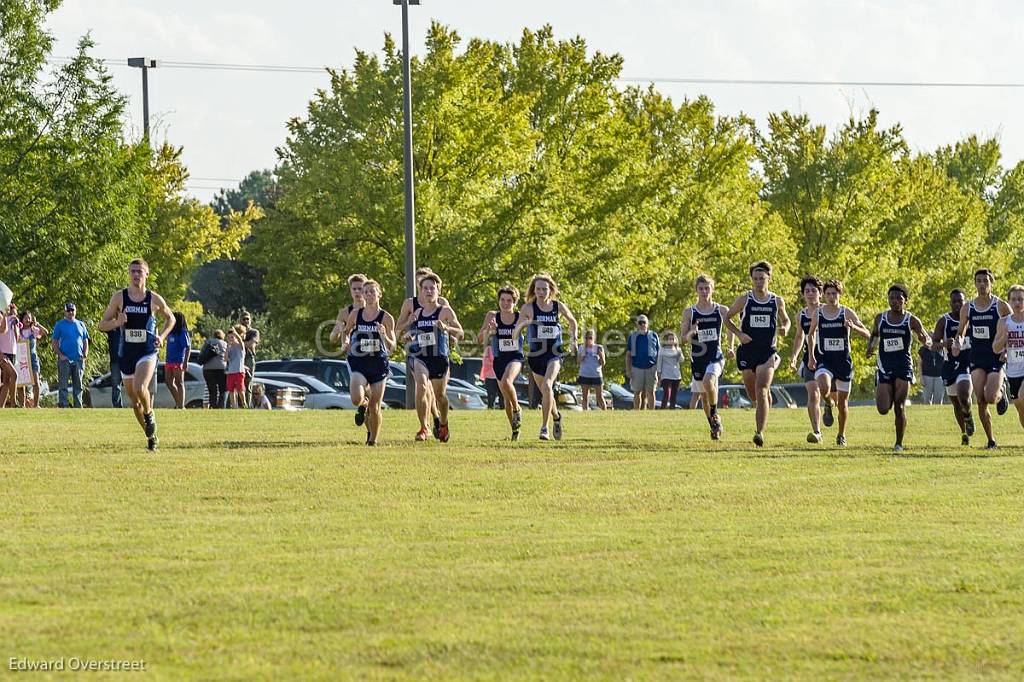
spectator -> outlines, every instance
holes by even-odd
[[[122,408],[122,380],[119,360],[122,330],[119,328],[106,332],[108,344],[108,359],[110,364],[111,386],[111,399],[112,407],[117,408]]]
[[[245,391],[246,405],[251,401],[251,384],[254,376],[256,359],[256,349],[261,340],[260,331],[252,327],[252,318],[250,313],[244,309],[241,311],[239,323],[244,327],[244,333],[242,333],[242,339],[244,343],[244,357]]]
[[[17,385],[17,371],[15,365],[15,344],[11,339],[11,334],[17,335],[17,328],[8,313],[14,304],[9,304],[7,311],[0,315],[0,410],[5,407],[9,399],[13,401]],[[10,351],[6,350],[10,346]]]
[[[657,334],[649,329],[649,321],[646,315],[641,314],[637,317],[636,324],[637,329],[629,337],[627,343],[627,354],[626,373],[630,383],[630,387],[634,394],[634,410],[653,409],[655,389],[657,381],[657,366],[660,340]]]
[[[253,401],[251,405],[252,409],[262,409],[269,410],[273,408],[269,399],[265,394],[264,384],[260,383],[253,383],[252,390]]]
[[[37,347],[37,341],[49,335],[49,330],[38,323],[31,311],[25,310],[21,316],[21,340],[29,342],[29,355],[32,378],[33,396],[30,404],[36,407],[40,407],[41,390],[39,377],[41,368]],[[22,402],[25,407],[30,405],[26,395]]]
[[[184,315],[180,312],[174,312],[175,324],[173,329],[166,339],[166,346],[165,379],[174,401],[176,409],[185,409],[185,376],[191,349],[191,336]]]
[[[941,376],[944,359],[941,351],[934,351],[925,346],[921,345],[918,351],[921,363],[922,387],[922,404],[943,404],[945,396],[945,387]]]
[[[481,378],[484,383],[485,389],[487,393],[486,400],[488,409],[494,409],[496,401],[500,409],[504,409],[504,402],[500,394],[497,378],[494,371],[494,355],[491,346],[487,345],[484,350],[482,358]]]
[[[680,365],[682,361],[682,352],[678,345],[677,338],[673,332],[668,332],[665,337],[665,345],[659,349],[657,371],[661,379],[661,384],[663,393],[661,405],[661,409],[676,409],[678,388],[682,377]]]
[[[236,408],[249,406],[245,391],[245,358],[246,354],[244,340],[246,329],[243,325],[239,324],[227,333],[227,406]]]
[[[584,337],[584,344],[579,348],[578,353],[579,374],[578,381],[582,391],[582,410],[590,410],[589,398],[592,391],[595,395],[597,407],[602,410],[606,409],[603,387],[603,367],[605,363],[605,351],[602,345],[595,343],[595,330],[586,330]]]
[[[82,408],[82,381],[89,348],[89,336],[85,324],[76,318],[76,305],[69,301],[65,306],[65,318],[57,322],[52,333],[52,346],[58,357],[58,405],[63,408],[69,407],[68,392],[68,380],[72,381],[73,406]]]
[[[203,375],[206,383],[208,395],[208,402],[211,409],[221,409],[226,407],[227,393],[226,363],[227,345],[224,332],[219,329],[214,332],[213,337],[206,341],[200,353],[200,362],[203,366]]]

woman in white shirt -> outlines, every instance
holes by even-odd
[[[678,339],[674,333],[669,332],[664,336],[663,343],[658,353],[657,372],[661,378],[662,394],[661,409],[677,409],[676,399],[681,378],[681,372],[682,352],[678,344]]]

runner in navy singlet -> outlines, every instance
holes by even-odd
[[[822,437],[820,430],[821,416],[821,395],[812,364],[808,360],[812,323],[821,304],[822,282],[817,276],[807,276],[800,281],[800,291],[805,303],[798,316],[798,324],[794,326],[795,334],[789,365],[800,377],[804,382],[808,397],[807,410],[812,430],[807,434],[807,443],[821,443]],[[832,426],[830,409],[826,413],[825,426]]]
[[[855,311],[839,303],[844,290],[843,282],[830,278],[823,286],[825,304],[821,306],[812,322],[809,337],[811,367],[814,371],[820,394],[826,397],[825,425],[830,426],[832,421],[831,408],[833,403],[838,404],[839,424],[836,439],[837,446],[846,446],[845,430],[849,414],[849,396],[854,375],[854,369],[850,341],[850,331],[855,332],[865,338],[870,338],[870,331],[863,324]]]
[[[955,357],[965,352],[965,338],[970,337],[970,347],[969,351],[971,376],[979,417],[988,440],[986,449],[994,449],[996,445],[988,404],[996,403],[998,415],[1004,414],[1008,408],[1008,399],[1003,384],[1003,359],[992,347],[999,319],[1011,313],[1009,305],[992,294],[994,276],[990,270],[982,268],[975,273],[975,284],[978,295],[960,311],[960,325],[951,349]]]
[[[914,381],[913,363],[910,348],[913,335],[917,335],[920,342],[927,347],[931,348],[931,338],[925,332],[919,319],[904,309],[909,296],[907,289],[903,285],[893,284],[888,291],[889,310],[876,316],[867,349],[868,359],[878,347],[878,356],[876,376],[876,407],[879,413],[885,415],[892,409],[895,414],[896,441],[892,451],[902,452],[906,421],[905,405],[910,386]]]
[[[375,446],[380,432],[382,417],[381,404],[384,394],[387,379],[390,375],[389,354],[396,346],[393,317],[381,308],[379,304],[383,291],[379,283],[368,279],[362,283],[361,290],[362,306],[353,309],[344,323],[343,336],[346,340],[343,350],[347,355],[351,378],[350,385],[351,399],[357,407],[355,422],[360,426],[365,423],[367,431],[366,445]]]
[[[363,307],[364,303],[362,292],[362,288],[368,277],[363,274],[357,273],[349,276],[347,280],[352,301],[352,303],[340,308],[336,320],[336,322],[330,336],[330,340],[332,344],[336,344],[342,341],[344,337],[343,331],[346,323],[350,315],[355,309]]]
[[[681,325],[681,337],[684,343],[689,341],[692,376],[691,392],[700,398],[710,428],[712,440],[719,440],[723,431],[721,418],[718,412],[718,381],[724,370],[725,357],[723,353],[722,334],[727,308],[713,301],[714,281],[709,275],[702,274],[696,278],[695,285],[698,297],[697,303],[684,310]],[[733,344],[733,334],[729,332],[726,352],[730,358],[734,357]]]
[[[396,325],[396,333],[401,335],[406,333],[413,321],[414,314],[423,306],[418,296],[414,296],[404,299]],[[435,439],[440,439],[440,428],[441,424],[439,407],[436,401],[429,400],[433,422],[432,432]],[[415,277],[417,293],[424,276],[436,274],[430,267],[421,267],[416,270]],[[442,307],[450,305],[445,297],[439,295],[438,302]],[[414,390],[420,385],[414,382]],[[410,376],[412,373],[411,363],[409,368]],[[409,380],[405,390],[409,390]],[[415,402],[420,398],[415,396]]]
[[[506,414],[511,427],[511,438],[514,442],[519,439],[522,416],[514,384],[515,379],[520,374],[525,357],[523,353],[521,337],[514,334],[521,314],[515,308],[519,298],[519,291],[511,286],[507,285],[498,291],[498,309],[487,313],[478,337],[480,343],[491,343],[493,358],[493,368],[503,399]]]
[[[450,435],[448,422],[449,406],[446,390],[450,374],[450,337],[458,340],[463,337],[463,329],[451,307],[440,302],[441,278],[435,274],[431,273],[424,276],[419,283],[417,298],[420,305],[412,316],[407,337],[410,341],[409,354],[413,359],[413,372],[416,384],[417,412],[421,427],[415,438],[420,441],[428,439],[427,418],[432,412],[431,403],[437,403],[438,421],[434,436],[442,442],[448,442]]]
[[[780,359],[777,353],[776,342],[777,337],[785,337],[790,328],[790,319],[786,311],[784,300],[768,290],[772,268],[768,262],[761,261],[750,267],[752,290],[738,297],[726,313],[725,325],[741,341],[736,353],[737,365],[741,371],[748,395],[756,404],[756,430],[752,441],[760,448],[764,443],[764,433],[771,404],[771,384]],[[737,327],[731,320],[739,314],[741,318],[741,327]]]
[[[965,346],[957,356],[953,355],[951,346],[958,334],[961,310],[966,305],[966,298],[963,290],[955,289],[950,294],[950,310],[938,319],[932,334],[933,344],[942,349],[944,359],[942,374],[946,395],[950,397],[955,419],[961,431],[962,445],[969,445],[970,438],[974,433],[975,427],[971,411],[971,387],[969,337],[964,338]]]
[[[562,333],[561,318],[565,318],[569,327],[569,351],[575,356],[579,342],[577,322],[568,307],[558,299],[558,286],[550,275],[541,272],[532,278],[527,291],[527,301],[520,311],[520,318],[513,332],[513,337],[518,338],[524,329],[528,330],[528,351],[526,355],[533,379],[542,396],[542,425],[539,436],[541,440],[549,440],[548,430],[549,421],[553,420],[553,436],[558,441],[562,436],[562,414],[558,411],[554,393],[554,388],[566,349]]]
[[[134,412],[147,438],[147,446],[151,451],[157,448],[156,424],[149,384],[156,369],[159,349],[174,327],[175,319],[171,309],[160,295],[146,288],[149,269],[144,260],[136,259],[129,264],[129,271],[131,282],[128,287],[113,294],[99,325],[100,331],[106,332],[121,329],[119,367],[124,387],[132,403]],[[156,314],[164,318],[164,325],[160,332],[156,332]]]

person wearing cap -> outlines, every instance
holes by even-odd
[[[68,392],[67,388],[69,379],[72,383],[72,393],[73,401],[69,404],[79,408],[83,407],[82,400],[82,381],[89,348],[89,335],[85,324],[76,318],[76,305],[69,301],[65,306],[65,317],[54,325],[51,337],[52,345],[58,359],[58,406],[64,408],[69,407]]]
[[[653,409],[655,405],[655,392],[657,380],[657,365],[660,346],[659,335],[649,329],[649,320],[646,315],[642,314],[636,318],[636,331],[630,334],[627,344],[626,375],[629,380],[630,387],[634,392],[634,410]]]

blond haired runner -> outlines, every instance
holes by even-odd
[[[726,350],[723,354],[722,333],[725,318],[728,312],[725,306],[713,301],[715,282],[711,275],[701,274],[694,280],[698,302],[684,310],[681,325],[681,338],[691,345],[690,360],[692,375],[691,391],[694,397],[700,400],[708,422],[712,440],[719,440],[723,431],[721,418],[718,412],[718,381],[724,370],[726,353],[730,359],[734,356],[733,346],[734,336],[730,330]]]

